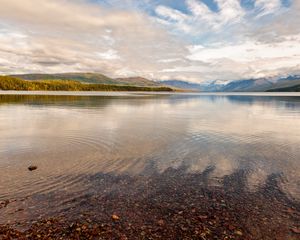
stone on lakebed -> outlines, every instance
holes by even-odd
[[[28,167],[29,172],[30,171],[33,171],[37,169],[37,166],[32,165]]]

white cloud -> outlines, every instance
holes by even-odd
[[[191,32],[192,28],[188,23],[190,19],[191,18],[187,15],[183,13],[178,10],[174,9],[164,6],[159,5],[155,10],[156,14],[162,18],[163,19],[154,19],[157,21],[162,24],[166,26],[172,26],[176,25],[177,26],[175,27],[184,32],[189,33]]]
[[[216,0],[220,9],[220,18],[224,20],[223,21],[227,22],[232,21],[239,21],[241,17],[242,17],[246,14],[245,13],[240,4],[240,1],[238,0]]]
[[[217,47],[206,47],[200,46],[190,46],[189,49],[191,53],[187,58],[191,60],[197,60],[206,62],[213,60],[227,58],[234,61],[249,62],[262,59],[266,60],[271,60],[275,58],[287,58],[300,57],[300,34],[296,37],[288,38],[283,42],[270,44],[265,43],[261,43],[250,41],[246,42],[236,45],[228,45]]]
[[[187,19],[187,15],[186,15],[179,11],[175,9],[170,8],[163,6],[158,6],[155,10],[157,14],[166,18],[168,18],[175,21],[180,22],[178,21],[183,21]]]
[[[213,19],[218,15],[216,14],[215,14],[209,9],[207,5],[201,2],[199,2],[195,0],[187,0],[186,2],[189,10],[192,12],[195,17],[199,19],[199,18],[202,19],[208,23],[214,22],[213,21]]]
[[[216,66],[219,72],[219,79],[226,79],[226,75],[222,75],[222,72],[230,72],[238,78],[249,77],[264,77],[270,75],[275,75],[279,73],[278,70],[285,68],[294,68],[300,66],[300,33],[298,36],[288,37],[282,42],[274,43],[262,43],[253,41],[249,41],[235,45],[223,45],[215,47],[206,47],[194,45],[189,47],[190,54],[187,58],[193,61],[197,61],[206,62]]]
[[[108,60],[113,60],[120,59],[120,57],[117,52],[118,51],[116,51],[112,49],[109,50],[105,52],[101,52],[97,54],[100,58]]]
[[[259,17],[272,13],[280,9],[281,5],[281,0],[256,0],[255,3],[255,7],[259,9],[260,11]]]
[[[238,0],[217,0],[216,2],[218,5],[220,10],[217,12],[212,11],[206,4],[200,1],[194,0],[186,0],[186,4],[188,9],[192,14],[188,15],[181,12],[168,7],[162,6],[157,7],[156,12],[160,17],[166,18],[172,21],[176,20],[176,27],[182,30],[191,34],[198,34],[202,31],[214,30],[219,30],[223,26],[229,24],[233,24],[239,21],[245,14]]]
[[[217,26],[221,26],[230,23],[232,24],[240,21],[240,20],[245,14],[245,13],[241,6],[239,1],[237,0],[216,0],[217,3],[220,9],[221,10],[217,13],[214,21]]]

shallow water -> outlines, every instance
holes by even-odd
[[[276,176],[280,190],[291,200],[300,201],[300,95],[252,94],[239,95],[235,94],[176,94],[110,93],[81,96],[74,94],[68,96],[18,95],[11,94],[0,96],[0,200],[12,199],[26,201],[14,205],[10,208],[0,209],[0,222],[5,222],[29,218],[37,213],[45,216],[65,211],[77,203],[78,199],[95,194],[106,194],[119,188],[126,191],[117,181],[111,186],[105,186],[106,176],[118,178],[124,176],[133,178],[137,188],[139,183],[158,175],[162,175],[170,169],[185,169],[177,174],[185,175],[209,172],[205,184],[225,188],[229,187],[224,183],[224,178],[243,171],[244,190],[253,192],[265,185],[270,176]],[[26,213],[12,210],[23,203],[31,211]],[[26,169],[31,165],[35,165],[39,168],[32,173]]]

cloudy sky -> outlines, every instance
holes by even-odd
[[[256,77],[265,77],[300,73],[300,0],[25,0],[0,0],[0,74],[25,73],[92,72],[100,72],[113,77],[138,75],[156,80],[177,79],[195,82],[223,81]]]

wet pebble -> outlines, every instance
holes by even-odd
[[[37,166],[32,165],[28,167],[28,170],[31,171],[37,170]]]
[[[243,235],[242,231],[238,230],[234,232],[236,233],[234,234],[241,236]]]
[[[165,223],[166,222],[162,219],[160,219],[157,223],[159,224],[157,225],[163,226]]]
[[[115,214],[114,213],[111,217],[113,221],[119,221],[120,219],[121,218],[117,215]]]

